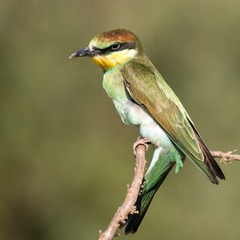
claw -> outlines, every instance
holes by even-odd
[[[147,152],[149,148],[149,144],[152,142],[150,140],[146,138],[141,138],[143,137],[139,136],[136,141],[133,145],[133,153],[136,158],[136,149],[138,145],[144,145],[146,149]]]

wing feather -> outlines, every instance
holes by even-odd
[[[174,144],[198,166],[210,179],[214,183],[218,183],[217,176],[224,179],[224,175],[207,148],[203,142],[194,125],[183,106],[175,94],[152,64],[148,66],[135,60],[127,63],[121,70],[124,78],[126,82],[127,90],[131,97],[151,115],[155,120],[164,130],[168,135]]]

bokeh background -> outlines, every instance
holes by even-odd
[[[0,5],[0,129],[0,240],[60,240],[97,239],[99,229],[105,229],[113,214],[124,198],[128,184],[133,174],[134,160],[132,153],[132,144],[138,135],[138,131],[132,127],[124,126],[102,88],[102,71],[88,59],[80,59],[68,60],[68,56],[75,51],[87,45],[91,37],[103,31],[119,28],[131,29],[140,37],[151,59],[182,101],[211,150],[231,150],[239,147],[240,141],[240,93],[240,2],[236,0],[207,0],[197,1],[189,0],[117,1],[71,0],[67,1],[51,0],[1,0]],[[238,162],[222,167],[228,179],[217,186],[212,184],[196,170],[191,163],[187,162],[179,174],[171,173],[157,194],[137,234],[129,236],[121,235],[121,239],[179,239],[201,239],[236,240],[240,238],[240,193],[239,186],[240,166]]]

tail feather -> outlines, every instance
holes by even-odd
[[[125,234],[134,233],[137,231],[145,215],[152,200],[156,192],[156,190],[152,190],[151,192],[140,195],[137,200],[136,205],[136,209],[137,213],[132,214],[134,215],[129,215],[127,224],[125,228]],[[144,207],[141,206],[144,205]]]
[[[129,214],[125,229],[125,234],[134,233],[137,231],[144,217],[153,198],[158,189],[161,185],[170,171],[174,165],[176,163],[172,162],[169,162],[168,167],[167,167],[165,172],[159,176],[159,180],[157,182],[153,187],[149,189],[144,185],[145,179],[143,179],[143,188],[142,192],[139,196],[135,204],[137,213],[131,214]]]

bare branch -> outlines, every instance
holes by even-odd
[[[115,237],[117,236],[117,232],[121,226],[125,223],[129,214],[130,213],[134,213],[135,211],[135,205],[141,186],[145,168],[146,161],[145,158],[145,152],[148,148],[147,142],[149,142],[150,141],[146,140],[138,138],[138,139],[134,144],[134,153],[136,157],[135,173],[134,176],[131,186],[128,190],[126,197],[122,205],[118,209],[106,230],[102,233],[100,232],[99,240],[111,240]]]
[[[232,150],[234,151],[229,151],[225,153],[226,152],[218,151],[211,151],[211,153],[213,156],[214,157],[220,158],[220,163],[224,163],[225,165],[232,162],[233,160],[240,161],[240,155],[236,154],[233,154],[238,150]]]

